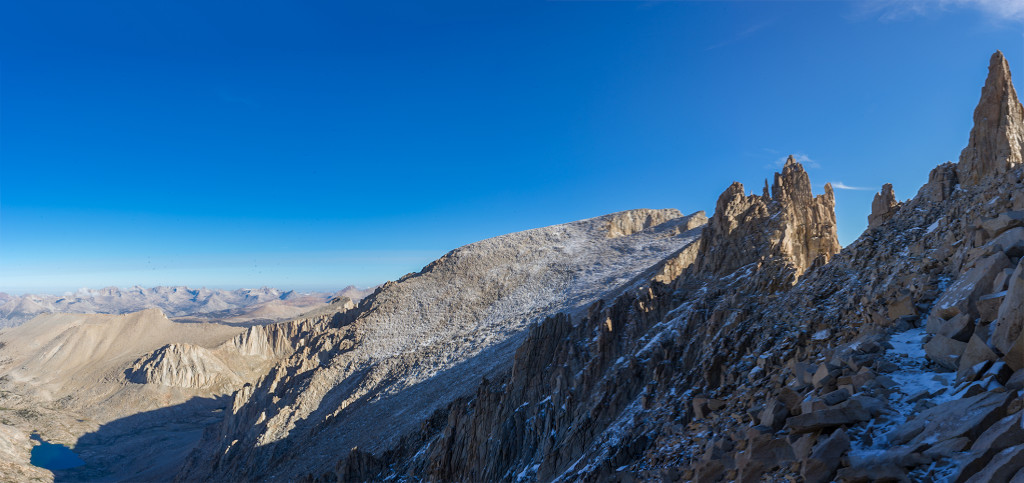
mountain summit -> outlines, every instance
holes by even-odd
[[[702,270],[711,274],[725,274],[750,263],[772,257],[786,260],[792,271],[789,284],[795,283],[796,279],[815,264],[825,263],[840,250],[837,235],[834,194],[830,184],[824,185],[824,194],[814,197],[808,175],[802,165],[789,156],[781,172],[775,174],[770,196],[767,181],[762,195],[746,195],[743,184],[735,182],[720,195],[715,210],[701,239],[701,249],[698,263]]]
[[[964,184],[978,184],[981,179],[989,174],[1005,172],[1011,168],[1022,163],[1022,151],[1024,151],[1024,108],[1019,101],[1012,82],[1008,64],[1001,51],[996,51],[990,59],[989,72],[973,117],[974,123],[967,146],[960,155],[959,178]]]

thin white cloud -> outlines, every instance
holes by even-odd
[[[741,41],[751,36],[761,30],[771,25],[775,22],[775,19],[770,19],[750,26],[738,32],[732,37],[728,39],[710,46],[704,50],[711,50],[727,46]]]
[[[839,181],[835,181],[830,183],[834,189],[848,190],[861,191],[871,191],[871,188],[859,187],[851,186]]]
[[[923,15],[936,11],[947,11],[962,8],[976,9],[1001,20],[1024,21],[1024,0],[871,0],[861,4],[864,8],[864,13],[874,16],[881,20],[896,20]]]
[[[805,154],[801,153],[794,153],[792,155],[795,161],[801,164],[806,168],[821,168],[821,164],[812,159]],[[776,167],[783,167],[789,156],[784,156],[777,159],[775,163]]]

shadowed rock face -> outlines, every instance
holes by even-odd
[[[709,221],[702,238],[698,263],[701,271],[718,275],[731,272],[743,266],[771,258],[777,258],[787,261],[793,270],[792,283],[815,263],[825,263],[840,250],[837,235],[834,194],[830,184],[825,184],[825,193],[816,197],[812,193],[809,178],[803,167],[790,156],[781,173],[776,173],[769,197],[767,182],[763,195],[745,195],[743,184],[735,182],[719,197],[714,214]]]
[[[1019,101],[1012,83],[1008,63],[1001,52],[997,51],[990,59],[989,73],[982,91],[980,100],[974,112],[974,126],[971,131],[969,142],[961,154],[958,168],[960,181],[965,184],[977,184],[986,176],[1005,172],[1012,167],[1021,164],[1024,147],[1024,108]]]

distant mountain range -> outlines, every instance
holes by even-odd
[[[355,302],[372,292],[374,288],[362,289],[350,286],[336,292],[317,292],[303,293],[272,288],[225,290],[201,288],[195,289],[184,286],[162,286],[151,288],[135,287],[126,288],[108,287],[100,289],[82,289],[61,295],[43,294],[30,294],[15,296],[0,292],[0,327],[19,325],[40,314],[65,312],[73,313],[123,314],[151,308],[159,308],[170,317],[198,321],[218,321],[237,324],[278,321],[291,318],[322,305],[337,297],[348,297]]]
[[[637,209],[489,238],[452,250],[417,272],[384,284],[353,306],[366,291],[302,294],[271,289],[222,291],[176,287],[88,290],[62,297],[8,297],[0,313],[28,315],[35,310],[147,310],[125,315],[52,314],[0,332],[0,473],[5,481],[51,481],[31,464],[32,435],[72,447],[85,464],[51,472],[54,481],[557,482],[654,481],[843,481],[1024,482],[1024,115],[1004,55],[993,54],[967,146],[956,163],[936,165],[915,197],[899,202],[890,183],[875,195],[865,232],[844,249],[838,242],[833,187],[815,195],[807,171],[791,156],[758,195],[736,181],[722,192],[710,219],[702,211],[686,216],[676,209]],[[307,310],[288,322],[240,327],[241,323],[287,310]]]

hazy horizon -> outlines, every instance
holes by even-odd
[[[28,290],[20,292],[16,292],[0,290],[0,293],[5,293],[12,296],[39,295],[72,295],[84,290],[96,291],[111,288],[115,288],[121,290],[128,290],[138,287],[145,289],[153,289],[159,287],[185,287],[191,290],[207,289],[214,290],[225,290],[229,291],[242,290],[256,290],[264,288],[268,288],[277,289],[283,291],[294,291],[300,293],[332,293],[340,291],[350,286],[360,289],[366,289],[380,285],[378,284],[364,286],[354,285],[343,286],[336,288],[315,288],[303,289],[284,287],[256,286],[207,286],[175,285],[169,286],[165,285],[147,286],[136,285],[130,286],[121,286],[113,285],[93,287],[79,287],[75,289],[70,289],[62,290],[58,289],[50,291],[38,290]]]
[[[83,287],[180,285],[234,288],[263,286],[303,290],[375,285],[414,272],[451,249],[489,237],[637,208],[668,208],[712,214],[719,194],[734,180],[756,193],[790,153],[805,163],[816,195],[828,181],[836,188],[839,240],[846,246],[864,230],[873,195],[885,183],[893,183],[898,200],[912,197],[935,165],[955,160],[966,143],[989,55],[1001,48],[1014,72],[1024,72],[1023,2],[882,2],[475,2],[340,4],[260,4],[241,9],[206,3],[141,4],[5,3],[0,9],[0,292],[58,293]]]

